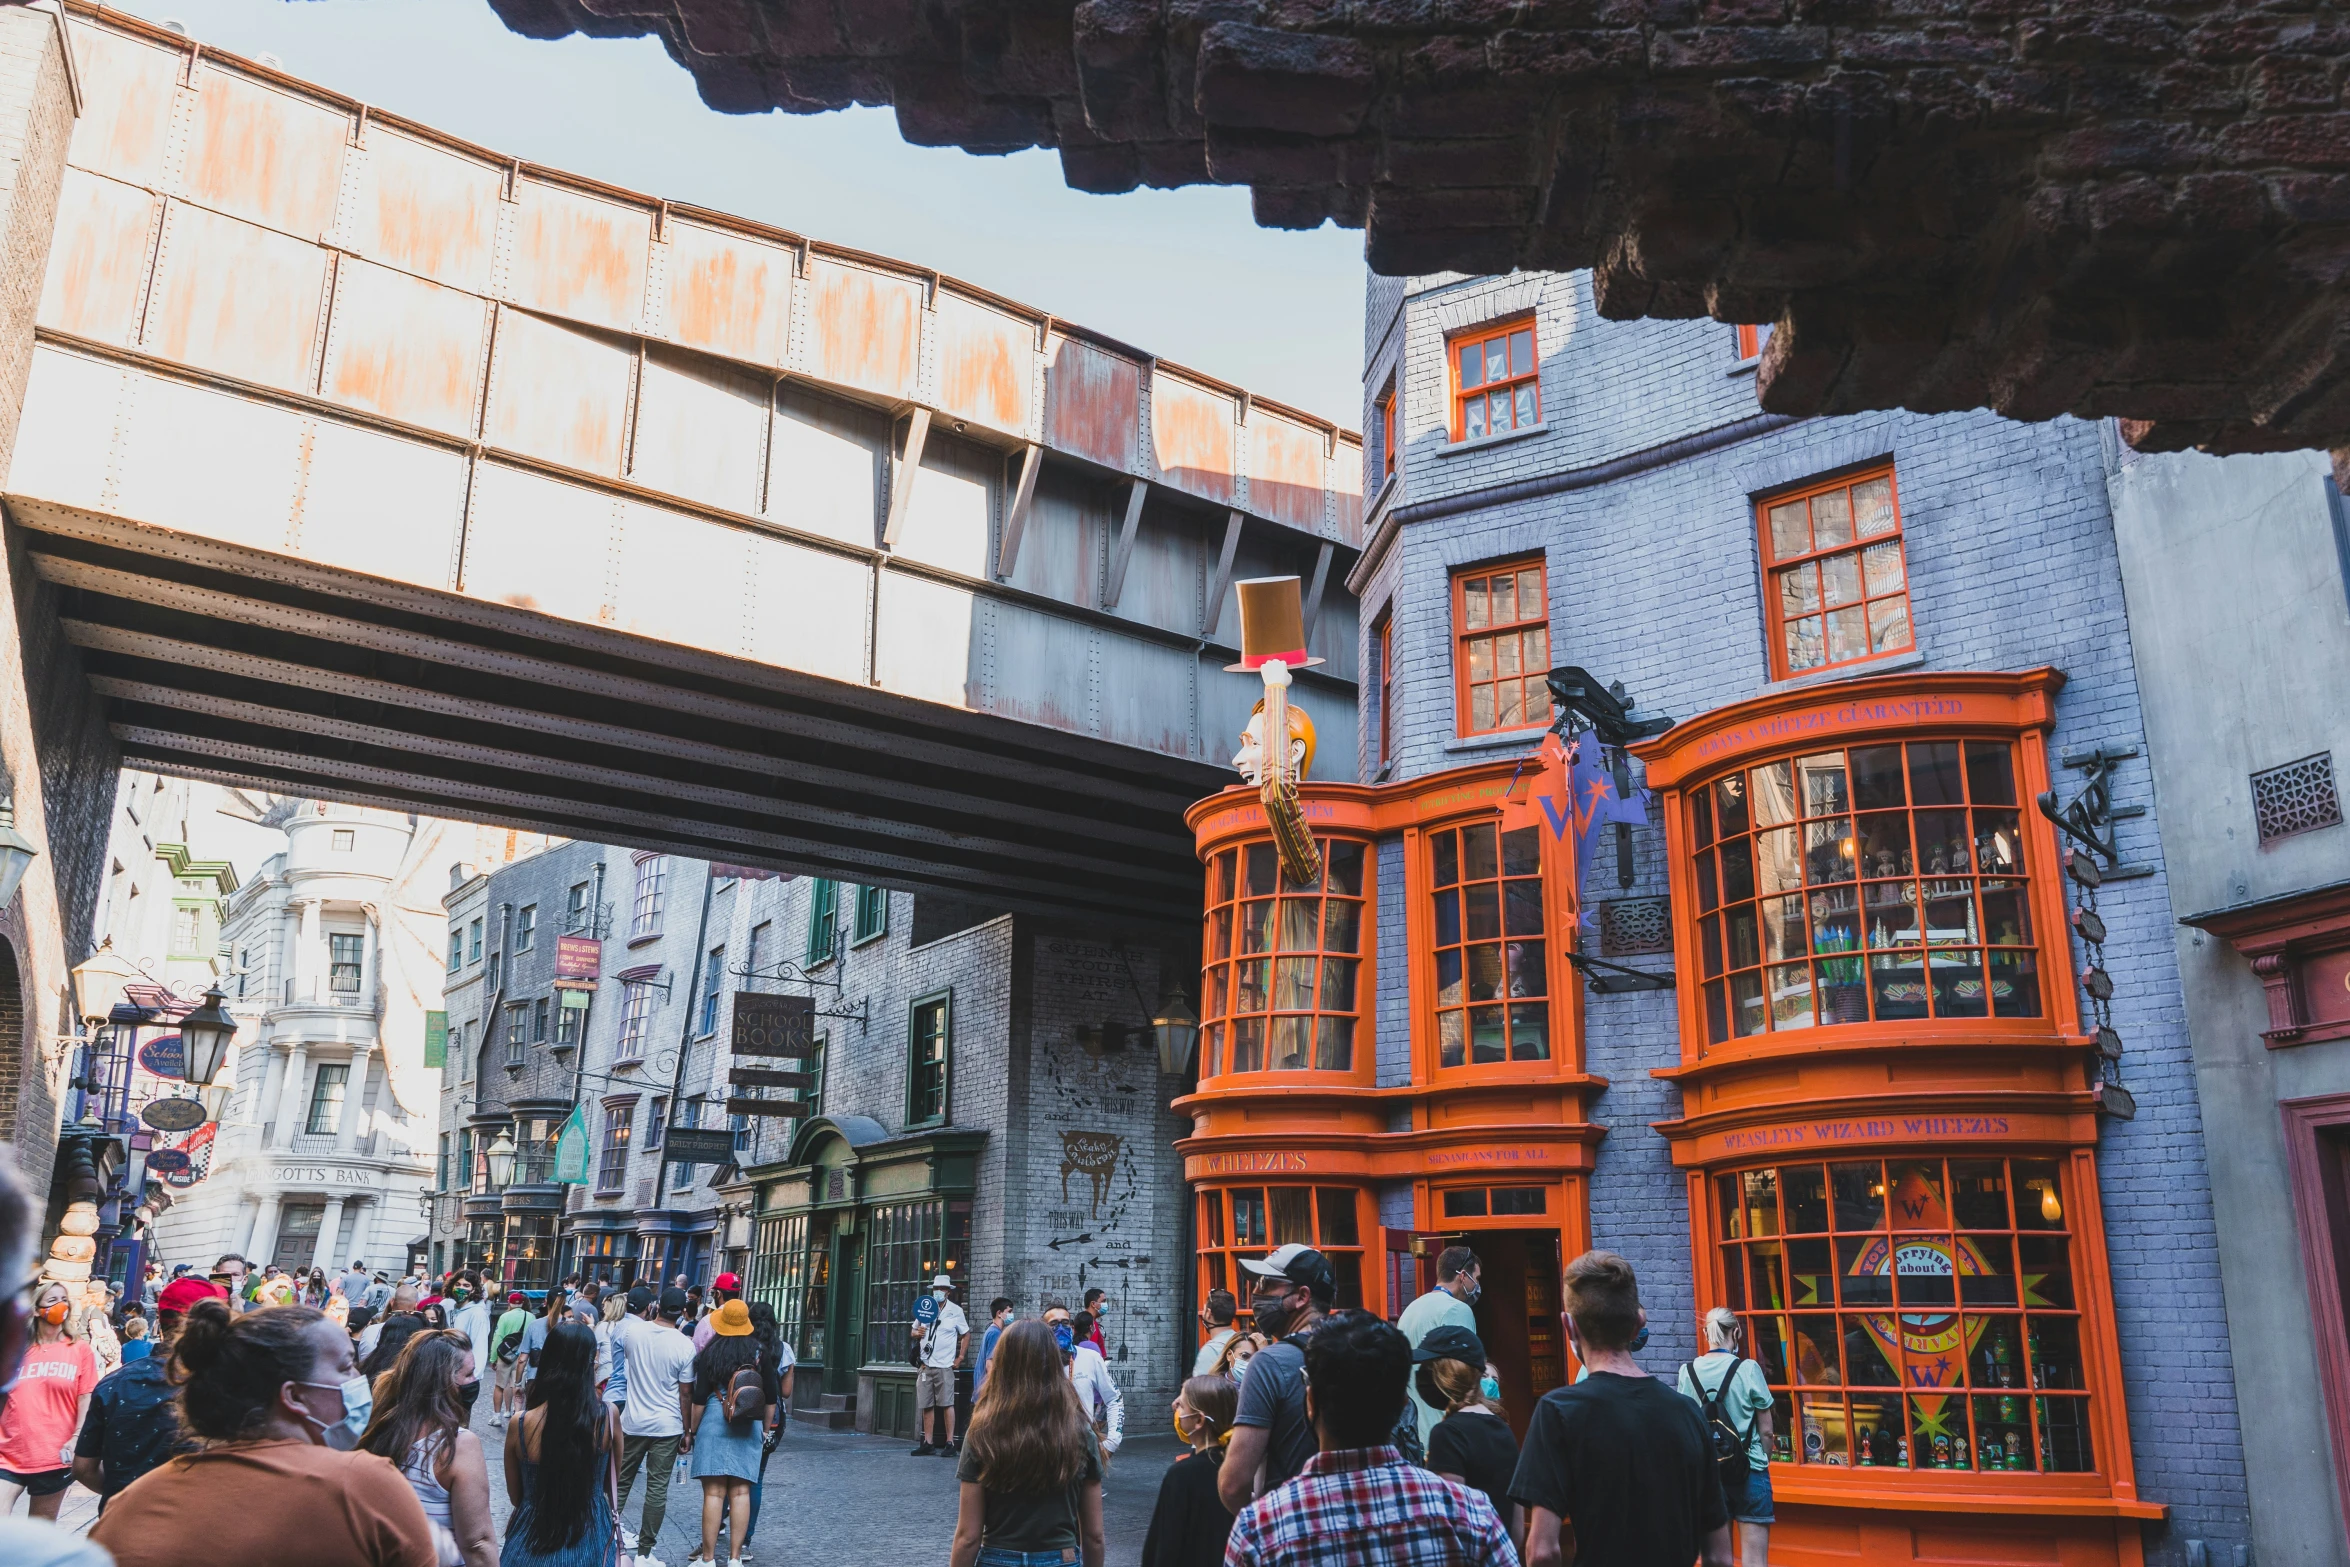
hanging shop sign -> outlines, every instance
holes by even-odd
[[[150,1151],[145,1161],[147,1170],[158,1175],[167,1176],[188,1171],[193,1163],[186,1151],[174,1148],[163,1148]]]
[[[700,1129],[672,1127],[666,1133],[663,1154],[665,1162],[672,1164],[704,1164],[723,1165],[733,1161],[735,1154],[735,1133],[729,1128]]]
[[[140,1065],[152,1075],[177,1081],[185,1078],[185,1053],[182,1038],[178,1033],[159,1035],[139,1048],[138,1057]]]
[[[201,1100],[193,1098],[164,1098],[151,1101],[140,1112],[142,1121],[158,1130],[170,1132],[186,1131],[202,1125],[210,1118]]]
[[[728,1113],[749,1116],[761,1116],[797,1119],[807,1116],[811,1108],[805,1101],[739,1097],[730,1097],[724,1102]]]
[[[601,942],[593,937],[581,935],[562,935],[556,941],[554,987],[559,990],[593,991],[596,987],[601,963]]]
[[[589,1135],[584,1106],[575,1106],[557,1137],[553,1179],[559,1185],[584,1185],[588,1183],[590,1158]]]
[[[738,1056],[805,1058],[813,1052],[814,1004],[811,996],[737,991],[733,998],[732,1053]]]
[[[206,1122],[188,1135],[175,1151],[185,1155],[190,1162],[185,1169],[163,1172],[164,1183],[176,1189],[185,1189],[199,1183],[209,1172],[211,1154],[218,1123]]]

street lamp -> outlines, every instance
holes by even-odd
[[[220,1070],[237,1026],[236,1021],[225,1009],[223,992],[217,985],[208,990],[202,1005],[184,1016],[179,1023],[183,1052],[185,1081],[199,1088],[210,1086]]]
[[[4,906],[13,899],[32,860],[40,851],[14,827],[13,794],[0,795],[0,906]]]
[[[1160,1069],[1163,1074],[1177,1076],[1184,1074],[1189,1068],[1199,1029],[1199,1018],[1181,987],[1171,982],[1153,1019],[1153,1030],[1156,1038]]]
[[[125,998],[125,985],[147,977],[116,952],[109,937],[87,958],[70,971],[76,1011],[83,1020],[95,1022],[108,1019],[114,1006]]]
[[[491,1183],[501,1189],[511,1183],[516,1160],[516,1146],[507,1130],[502,1128],[485,1152]]]

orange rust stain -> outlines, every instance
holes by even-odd
[[[1325,435],[1259,411],[1251,420],[1251,509],[1264,516],[1304,528],[1319,529],[1323,516],[1325,484]]]
[[[487,437],[494,444],[577,469],[607,476],[618,476],[631,353],[624,348],[561,325],[511,311],[506,314],[498,332],[496,395]]]
[[[373,202],[372,239],[361,240],[368,253],[388,263],[448,285],[486,294],[491,284],[496,212],[502,178],[497,171],[387,131],[371,131],[368,164]]]
[[[821,378],[897,397],[911,396],[916,389],[921,287],[913,281],[822,260],[814,268],[814,292],[810,314],[815,340],[814,373]]]
[[[126,345],[134,339],[158,201],[145,191],[69,167],[61,194],[38,320],[42,325],[105,342]]]
[[[1006,430],[1021,431],[1027,426],[1033,328],[976,303],[947,294],[939,302],[937,319],[940,402],[944,409]]]
[[[1233,495],[1235,404],[1230,397],[1163,374],[1153,380],[1151,429],[1157,464],[1164,481],[1209,500],[1228,503]]]
[[[105,29],[75,22],[72,26],[77,68],[84,95],[83,112],[75,127],[69,159],[73,164],[151,187],[160,181],[166,149],[166,135],[184,58],[178,50],[158,48]]]
[[[633,328],[640,313],[651,228],[651,213],[525,180],[519,184],[513,271],[515,301],[531,308],[625,330]]]
[[[334,352],[326,389],[329,396],[397,418],[454,433],[469,432],[487,307],[476,298],[356,261],[346,261],[337,294]]]
[[[320,238],[331,228],[349,117],[249,81],[225,70],[207,69],[197,96],[184,182],[190,198],[312,241]]]
[[[786,252],[754,241],[679,224],[671,228],[669,320],[676,342],[760,364],[781,364],[787,344],[792,259]]]
[[[173,211],[164,272],[158,283],[148,325],[148,347],[168,358],[284,389],[303,391],[325,274],[325,255],[316,248],[256,226],[182,205]]]
[[[1363,505],[1362,482],[1362,449],[1359,443],[1342,437],[1330,466],[1332,495],[1339,542],[1360,548]]]
[[[1119,470],[1130,467],[1139,423],[1141,372],[1138,364],[1068,337],[1055,337],[1047,380],[1047,441],[1055,447]]]

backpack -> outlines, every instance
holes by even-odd
[[[765,1412],[764,1381],[756,1367],[744,1367],[736,1372],[729,1385],[727,1397],[727,1417],[734,1422],[756,1422]],[[747,1376],[750,1380],[746,1386],[744,1380]]]
[[[523,1326],[514,1329],[498,1340],[493,1350],[493,1357],[499,1364],[512,1364],[518,1356],[527,1326],[527,1320]]]
[[[1701,1396],[1700,1403],[1720,1480],[1726,1493],[1744,1486],[1750,1471],[1749,1444],[1752,1432],[1752,1420],[1743,1432],[1731,1426],[1721,1407],[1721,1402],[1741,1368],[1749,1362],[1738,1356],[1724,1374],[1719,1385],[1709,1394],[1691,1363],[1684,1363],[1681,1369]]]

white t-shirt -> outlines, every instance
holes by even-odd
[[[936,1322],[924,1330],[922,1364],[927,1367],[953,1367],[957,1361],[961,1340],[970,1333],[969,1322],[961,1308],[951,1299],[940,1303]]]
[[[1236,1329],[1228,1326],[1214,1330],[1196,1353],[1192,1371],[1193,1376],[1203,1376],[1213,1373],[1225,1347],[1236,1334]]]
[[[495,1371],[488,1351],[492,1324],[490,1313],[485,1303],[474,1299],[454,1313],[451,1319],[452,1327],[465,1334],[471,1342],[476,1380],[488,1377]]]
[[[623,1435],[662,1438],[683,1435],[684,1426],[677,1388],[692,1381],[695,1352],[691,1340],[673,1326],[638,1318],[624,1318],[617,1334],[626,1356],[627,1381],[622,1413]]]

